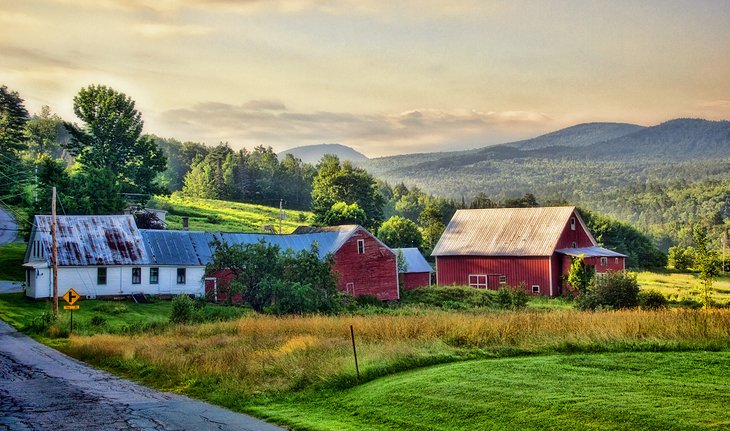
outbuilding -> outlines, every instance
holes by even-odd
[[[431,285],[431,277],[433,270],[431,266],[426,260],[418,248],[401,248],[393,250],[398,258],[399,254],[403,256],[404,266],[399,268],[400,283],[402,289],[412,289]]]
[[[515,286],[524,283],[528,292],[537,295],[559,296],[569,288],[565,280],[573,258],[584,255],[585,263],[594,267],[598,274],[611,270],[621,270],[625,268],[625,255],[600,247],[574,207],[539,207],[535,208],[510,208],[457,210],[431,254],[436,257],[437,283],[441,285],[468,285],[476,288],[497,289],[506,285]]]

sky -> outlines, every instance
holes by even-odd
[[[467,149],[522,139],[583,122],[604,121],[653,125],[678,117],[730,120],[730,0],[543,1],[431,0],[0,0],[0,83],[19,93],[31,114],[47,105],[67,121],[78,122],[73,113],[73,96],[90,84],[105,84],[132,97],[145,122],[145,132],[164,137],[212,144],[226,142],[234,148],[264,145],[279,151],[302,145],[341,142],[371,157],[408,153]]]

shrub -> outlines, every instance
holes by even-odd
[[[580,309],[596,309],[599,307],[606,309],[613,309],[632,308],[638,306],[638,299],[639,287],[635,274],[622,271],[620,272],[607,272],[595,278],[593,285],[587,292],[578,298],[578,305]]]
[[[297,314],[310,313],[318,311],[314,290],[310,284],[295,282],[288,282],[283,280],[267,278],[261,282],[261,291],[270,292],[274,299],[272,300],[271,305],[267,306],[264,311],[268,313],[280,315],[283,314]]]
[[[647,290],[645,291],[640,291],[638,295],[638,303],[641,308],[645,309],[656,310],[666,308],[668,305],[668,301],[666,297],[659,292],[655,290]]]
[[[195,301],[187,295],[178,295],[173,298],[172,303],[170,319],[171,323],[189,323],[193,321],[195,316]]]
[[[35,333],[42,333],[46,331],[52,327],[58,320],[57,316],[55,316],[52,312],[48,311],[44,311],[32,318],[32,319],[27,327],[28,330]]]
[[[99,315],[96,315],[92,316],[91,321],[90,321],[92,325],[98,327],[102,326],[106,323],[106,319],[103,317]]]
[[[493,293],[490,291],[464,286],[430,286],[401,291],[401,303],[406,304],[419,304],[436,307],[445,308],[455,308],[454,303],[460,303],[464,306],[459,308],[484,307],[488,307],[493,305],[492,297]]]
[[[495,298],[495,302],[497,306],[503,309],[508,309],[512,307],[512,295],[510,289],[506,287],[501,287],[497,292]]]
[[[373,295],[361,295],[355,298],[355,302],[360,306],[382,306],[383,302]]]
[[[523,282],[520,285],[512,289],[511,290],[512,306],[516,309],[521,309],[526,307],[529,300],[528,295],[526,291],[526,286]]]

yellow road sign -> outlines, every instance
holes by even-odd
[[[80,295],[72,288],[70,288],[62,297],[69,305],[73,305],[80,297]]]
[[[77,310],[81,307],[78,305],[66,305],[68,306],[63,306],[64,310]]]

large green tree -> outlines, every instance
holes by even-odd
[[[416,223],[406,218],[398,216],[393,216],[382,224],[378,231],[377,237],[387,245],[392,248],[421,247],[422,239],[421,233]]]
[[[24,127],[29,118],[29,115],[24,105],[24,101],[16,91],[10,91],[7,86],[3,85],[0,88],[0,150],[5,156],[26,147],[25,140]]]
[[[319,163],[312,187],[312,205],[315,216],[315,222],[324,223],[324,218],[336,202],[344,202],[349,205],[356,204],[364,211],[367,217],[366,226],[371,229],[378,227],[383,220],[383,208],[386,201],[379,191],[375,179],[363,169],[355,167],[349,162],[341,163],[338,157],[333,155],[325,155]]]
[[[128,96],[109,87],[101,85],[92,85],[81,90],[74,98],[73,109],[75,114],[83,123],[82,127],[67,122],[65,125],[71,136],[71,140],[63,145],[78,159],[84,169],[105,169],[110,171],[123,192],[134,193],[152,193],[160,190],[154,181],[155,176],[166,168],[166,158],[151,136],[142,136],[143,124],[140,113],[136,110],[134,101]]]
[[[29,150],[33,156],[39,156],[43,154],[47,154],[53,157],[57,157],[61,155],[59,139],[65,132],[63,125],[63,120],[56,114],[52,113],[49,106],[42,106],[40,114],[35,114],[29,119],[25,125],[25,131]]]
[[[706,229],[698,225],[693,228],[695,246],[695,268],[697,271],[697,277],[700,282],[701,288],[701,297],[704,307],[707,308],[711,307],[712,297],[713,285],[721,270],[720,260],[717,252],[709,248]]]

